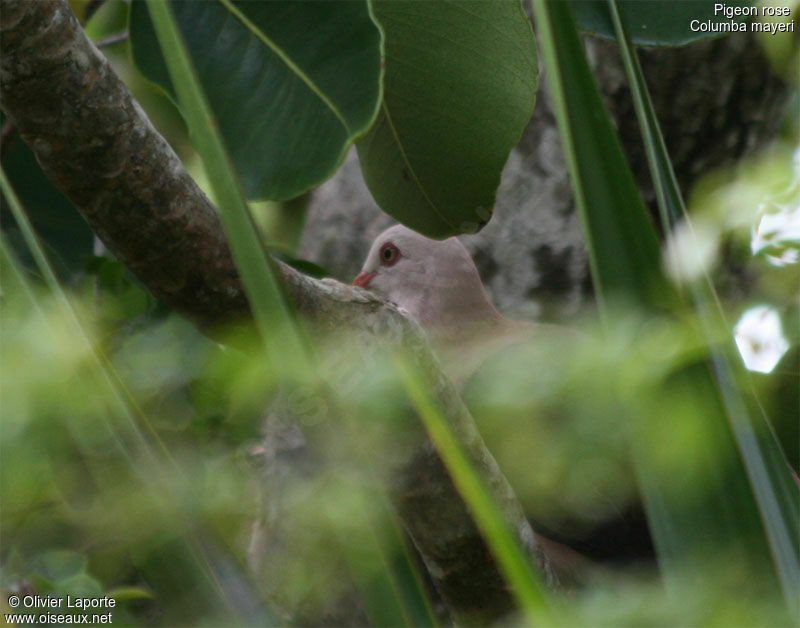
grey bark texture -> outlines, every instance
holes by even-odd
[[[3,0],[0,4],[1,106],[33,151],[47,176],[71,199],[106,246],[159,298],[207,331],[248,316],[248,305],[215,209],[186,172],[174,152],[155,129],[105,59],[81,29],[66,0]],[[412,437],[406,455],[392,466],[387,488],[400,517],[454,618],[468,618],[481,611],[484,621],[494,620],[514,607],[512,597],[436,451],[418,421],[409,414]],[[546,580],[550,575],[548,564],[511,489],[485,446],[457,392],[443,375],[418,326],[392,306],[361,291],[332,280],[318,281],[280,264],[288,298],[303,319],[312,339],[321,342],[335,331],[369,353],[396,346],[409,349],[416,368],[431,384],[432,394],[487,486],[491,487],[520,545],[527,549]],[[340,372],[334,369],[329,380],[334,393],[345,398],[353,391],[342,385]],[[324,447],[312,435],[307,434],[310,449]]]
[[[13,120],[22,139],[30,146],[47,177],[76,205],[107,247],[158,297],[205,329],[247,313],[247,303],[214,208],[183,167],[173,150],[155,129],[102,54],[88,39],[66,2],[3,2],[0,23],[2,75],[0,79],[3,111]]]

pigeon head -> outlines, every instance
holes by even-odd
[[[454,237],[439,241],[427,238],[402,225],[396,225],[381,233],[374,241],[361,270],[354,280],[353,284],[375,291],[410,313],[426,329],[433,331],[460,326],[465,323],[490,319],[495,320],[500,316],[488,299],[476,268],[466,248]]]

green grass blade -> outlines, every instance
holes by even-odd
[[[381,554],[396,597],[402,606],[407,625],[423,627],[428,626],[434,627],[439,625],[428,599],[416,568],[411,559],[408,548],[401,529],[393,513],[392,507],[385,495],[381,492],[376,491],[375,501],[379,503],[377,507],[388,523],[381,531],[387,540],[379,539]],[[387,548],[400,548],[404,550],[397,555],[393,556],[388,553]]]
[[[612,22],[615,29],[622,59],[630,85],[633,102],[635,108],[652,177],[662,224],[665,231],[676,224],[685,211],[685,207],[660,128],[654,110],[640,65],[629,36],[623,25],[617,3],[613,0],[608,0]]]
[[[672,299],[672,292],[664,278],[660,266],[660,252],[658,240],[615,132],[610,122],[586,60],[568,2],[547,0],[533,3],[540,41],[558,125],[588,248],[595,289],[601,312],[605,316],[609,298],[623,298],[651,306]]]
[[[87,346],[95,368],[103,384],[113,412],[106,419],[108,429],[119,454],[126,462],[136,478],[141,479],[139,474],[143,459],[145,464],[164,468],[163,474],[182,472],[148,418],[140,408],[108,358],[92,340],[80,317],[60,284],[28,218],[2,167],[0,167],[0,189],[31,253],[39,271],[44,278],[60,309],[60,314],[69,322],[74,333]],[[223,600],[227,596],[216,575],[206,558],[206,552],[194,538],[188,538],[187,543],[189,552],[199,565],[202,574]],[[17,266],[3,237],[0,243],[3,261],[11,267],[14,278],[40,313],[37,300]],[[121,430],[112,415],[122,418],[124,422]]]
[[[148,7],[165,60],[195,145],[204,162],[207,172],[213,173],[210,181],[219,204],[221,220],[246,291],[255,322],[265,344],[267,357],[275,369],[290,370],[293,377],[303,379],[308,373],[306,351],[281,290],[276,271],[260,240],[235,173],[228,151],[225,147],[168,3],[162,0],[148,0]]]
[[[0,166],[0,189],[5,197],[9,208],[21,232],[26,245],[29,250],[38,269],[51,291],[62,301],[66,301],[66,297],[60,285],[53,269],[34,231],[33,227],[23,209],[20,201],[12,187],[4,171]]]
[[[608,318],[606,295],[614,288],[629,292],[639,304],[676,303],[673,290],[660,273],[660,250],[640,198],[629,188],[636,187],[592,79],[570,13],[568,3],[547,1],[533,3],[557,117],[590,252],[601,312]],[[748,422],[744,401],[736,388],[730,362],[712,354],[711,363],[677,375],[673,394],[685,395],[708,408],[708,413],[689,413],[690,428],[715,434],[718,452],[697,450],[698,459],[685,460],[686,477],[662,476],[649,458],[658,451],[640,450],[638,457],[642,483],[659,556],[665,564],[677,566],[702,552],[722,550],[736,539],[748,569],[758,570],[768,549],[763,538],[749,538],[747,531],[758,525],[754,497],[767,505],[767,518],[779,518],[782,512],[798,511],[777,500],[771,489],[757,496],[769,475],[758,452],[763,445]],[[668,225],[680,214],[681,201],[669,165],[654,174],[663,206],[662,217]],[[686,510],[685,497],[700,478],[708,484],[709,500],[701,511]],[[792,556],[790,526],[777,526],[773,556]],[[654,158],[665,150],[654,126],[649,129],[649,154]],[[703,301],[699,301],[698,316],[705,329],[714,329]],[[637,249],[626,248],[620,240],[642,238],[647,242]],[[626,266],[642,264],[642,273],[618,275]],[[738,452],[755,463],[745,462],[746,475]],[[782,586],[795,583],[793,574]],[[670,572],[680,577],[679,570],[666,569]],[[727,480],[721,475],[726,469],[730,476]]]
[[[392,510],[381,490],[351,485],[348,491],[355,491],[356,503],[362,505],[351,510],[351,516],[357,523],[359,532],[353,535],[352,531],[340,536],[340,545],[361,595],[365,611],[372,625],[379,626],[427,626],[436,627],[438,623],[423,590],[422,584],[408,555],[408,551]]]
[[[554,616],[545,594],[545,588],[531,566],[527,556],[511,533],[490,494],[474,471],[468,459],[460,447],[455,436],[429,395],[426,386],[417,373],[405,362],[397,360],[396,364],[400,378],[428,433],[450,474],[457,489],[462,496],[497,563],[500,571],[510,586],[529,625],[549,625],[554,623]]]
[[[749,378],[746,373],[739,373],[738,377],[728,354],[713,345],[710,349],[712,373],[742,458],[763,523],[785,598],[795,621],[800,621],[800,603],[796,594],[800,587],[800,548],[797,541],[800,528],[800,498],[791,478],[785,455],[771,428],[760,439],[754,428],[754,421],[737,383]],[[683,200],[658,123],[639,61],[622,19],[617,0],[608,0],[608,7],[615,30],[642,134],[660,213],[666,231],[682,217],[688,218]],[[725,316],[719,307],[710,277],[706,274],[703,285],[690,285],[692,301],[705,328],[712,329],[712,319]]]
[[[139,429],[140,420],[130,402],[130,396],[124,388],[120,387],[118,377],[112,368],[108,360],[99,350],[91,340],[78,315],[60,284],[50,263],[16,194],[7,178],[4,170],[0,166],[0,189],[31,253],[38,269],[59,305],[66,319],[69,320],[76,334],[88,347],[98,369],[107,385],[107,390],[116,410],[125,419],[145,451],[149,451],[148,441]],[[109,428],[114,435],[121,454],[133,464],[131,453],[118,434],[116,429],[109,423]],[[27,286],[25,291],[33,297]],[[146,427],[150,427],[149,423],[145,422]]]
[[[262,245],[240,188],[227,150],[215,126],[214,121],[178,30],[171,15],[168,3],[152,0],[148,5],[156,31],[176,91],[196,146],[205,163],[207,171],[215,173],[211,183],[219,203],[222,222],[245,287],[258,329],[265,343],[267,354],[274,368],[291,369],[287,375],[297,381],[315,376],[301,339],[279,285],[270,259]],[[394,622],[404,616],[403,601],[397,593],[387,573],[382,572],[373,584],[375,594],[386,603],[380,610],[380,619]],[[373,546],[370,555],[372,559],[382,548]],[[357,567],[359,557],[352,555],[347,558]]]

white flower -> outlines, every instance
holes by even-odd
[[[766,257],[773,265],[782,266],[800,261],[800,205],[793,208],[781,208],[777,211],[771,211],[763,213],[753,232],[751,243],[751,250],[754,255],[766,250]]]
[[[753,254],[764,253],[766,260],[777,267],[800,262],[800,148],[794,153],[793,164],[794,175],[792,181],[785,190],[766,199],[759,208],[760,218],[752,231],[751,250]]]
[[[783,334],[780,318],[775,310],[765,305],[759,305],[751,308],[744,312],[735,326],[734,330],[735,340],[745,365],[749,370],[764,373],[771,372],[789,348],[789,344]]]

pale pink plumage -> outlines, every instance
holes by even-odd
[[[405,310],[424,328],[442,358],[449,373],[458,380],[469,374],[481,361],[486,354],[499,349],[532,330],[534,325],[509,320],[501,315],[488,298],[475,265],[467,250],[455,236],[441,241],[427,238],[402,225],[396,225],[381,233],[374,241],[360,272],[354,280],[354,284],[375,291]],[[381,257],[387,246],[392,246],[397,250],[396,258],[389,263]]]

